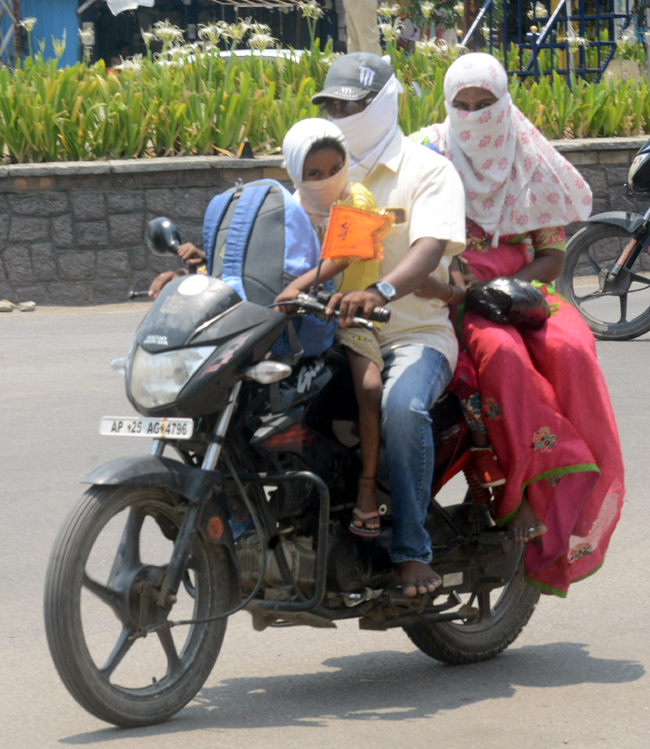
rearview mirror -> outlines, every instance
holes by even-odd
[[[147,228],[146,239],[149,250],[154,254],[159,256],[176,255],[181,243],[180,235],[177,228],[173,222],[165,217],[159,217],[150,221]]]

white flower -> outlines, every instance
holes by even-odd
[[[149,48],[151,44],[155,39],[155,34],[150,31],[141,30],[141,34],[146,47]]]
[[[449,52],[449,47],[444,39],[427,39],[416,42],[415,46],[417,51],[430,56],[433,55],[443,55]]]
[[[208,39],[212,45],[217,45],[223,33],[223,26],[218,23],[213,24],[200,24],[198,30],[198,37],[203,40]]]
[[[400,9],[398,4],[394,4],[384,3],[378,7],[378,14],[383,18],[388,21],[399,14]]]
[[[314,20],[316,20],[324,16],[324,11],[318,3],[314,0],[310,0],[307,2],[301,2],[297,3],[297,7],[301,10],[303,18],[308,18]]]
[[[19,22],[19,25],[25,28],[28,33],[31,33],[33,29],[37,22],[37,19],[34,17],[28,17]]]
[[[563,42],[567,42],[570,49],[572,50],[576,50],[582,47],[589,47],[589,40],[576,34],[571,28],[569,28],[565,37],[560,38],[559,41]]]
[[[116,68],[120,70],[137,72],[141,69],[142,65],[143,56],[141,54],[137,54],[126,60],[123,59],[120,65],[117,65]]]
[[[85,47],[93,46],[92,45],[94,38],[94,32],[90,29],[79,29],[78,33],[81,44]]]
[[[378,26],[386,42],[391,43],[396,41],[400,35],[401,31],[402,23],[400,19],[396,18],[393,23],[385,22],[380,22]]]
[[[154,30],[153,32],[156,38],[160,40],[166,47],[178,42],[182,41],[184,37],[182,29],[172,24],[168,21],[159,21],[154,26]]]
[[[459,2],[455,4],[453,9],[456,16],[460,18],[464,17],[464,4],[463,2]]]
[[[274,38],[269,34],[263,33],[252,33],[247,42],[248,46],[252,49],[264,50],[269,47],[273,47],[278,40]]]
[[[421,2],[420,7],[422,14],[425,19],[428,19],[433,11],[435,5],[431,2]]]
[[[250,23],[251,19],[248,18],[244,20],[238,19],[237,23],[229,24],[222,24],[222,35],[227,38],[231,39],[235,44],[239,43],[250,29],[251,25]]]
[[[539,20],[544,19],[548,17],[548,12],[544,4],[540,2],[536,2],[527,13],[529,19],[532,20],[535,18]]]

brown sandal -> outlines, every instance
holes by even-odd
[[[370,512],[364,513],[356,506],[353,511],[353,517],[348,529],[356,535],[367,538],[374,538],[380,535],[380,526],[373,528],[368,528],[365,524],[367,520],[378,518],[382,515],[379,510],[374,510]],[[362,475],[359,480],[359,484],[363,483],[376,485],[376,481],[374,477],[370,477]],[[361,526],[357,525],[356,522],[362,522]]]

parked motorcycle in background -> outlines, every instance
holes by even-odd
[[[650,330],[650,207],[644,215],[621,211],[602,213],[590,218],[586,225],[568,241],[564,272],[557,282],[558,291],[576,308],[596,337],[602,340],[626,340],[640,336]],[[628,189],[636,195],[650,195],[650,139],[639,150],[629,170]]]

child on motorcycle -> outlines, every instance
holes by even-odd
[[[359,183],[350,186],[348,179],[348,156],[344,137],[335,124],[316,118],[301,121],[290,129],[282,143],[287,171],[296,188],[295,198],[301,203],[321,241],[325,235],[331,206],[339,201],[356,207],[371,210],[377,206],[372,194]],[[349,359],[359,411],[359,425],[362,466],[357,495],[357,501],[349,528],[353,533],[367,538],[376,537],[380,531],[379,512],[376,499],[376,479],[380,442],[380,426],[382,387],[381,372],[384,366],[377,335],[370,331],[358,328],[339,328],[336,341],[345,347]],[[343,291],[367,287],[379,279],[378,262],[364,261],[350,265],[325,259],[320,269],[319,280],[324,282],[342,274],[338,290]],[[302,292],[308,291],[316,278],[317,268],[290,282],[276,299],[276,303],[292,301]],[[280,308],[289,313],[291,307]]]

